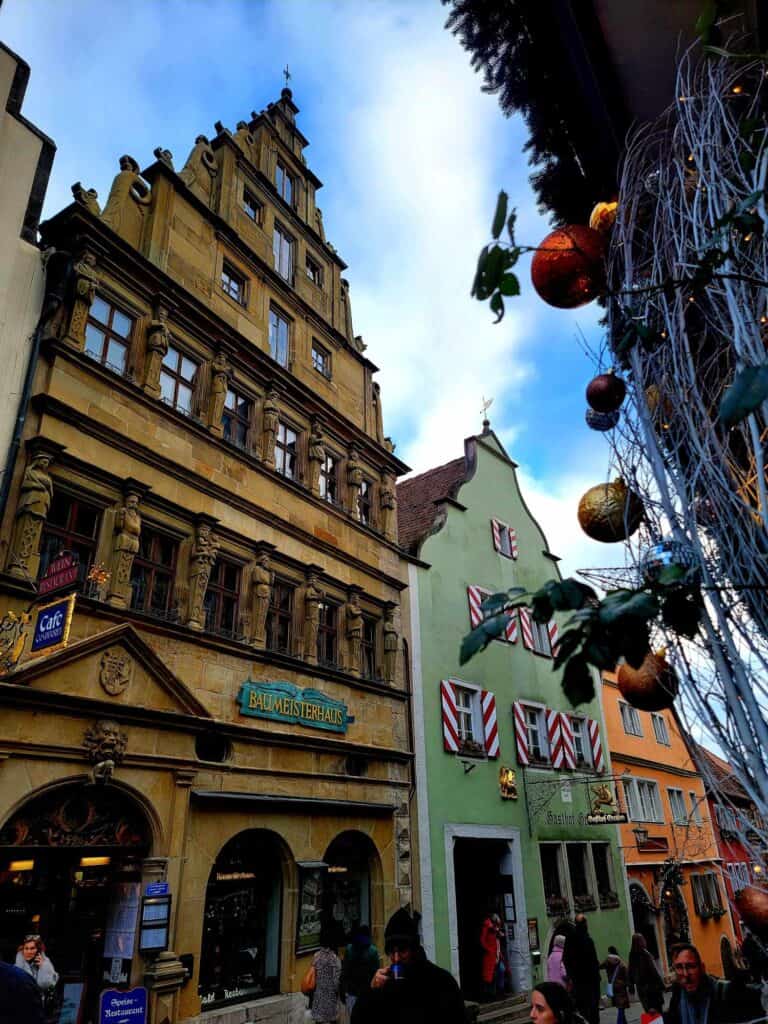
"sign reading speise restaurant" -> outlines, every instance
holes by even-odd
[[[304,689],[288,682],[255,682],[249,679],[241,685],[237,698],[242,715],[270,719],[290,724],[299,724],[310,727],[344,733],[354,718],[348,714],[347,707],[343,702],[334,700],[320,691],[308,688]]]

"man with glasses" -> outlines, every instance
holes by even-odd
[[[717,979],[708,974],[697,948],[690,944],[680,944],[672,948],[672,964],[675,977],[669,1009],[663,1014],[665,1024],[743,1024],[750,1021],[763,1022],[767,1015],[761,1003],[761,991],[759,986]]]

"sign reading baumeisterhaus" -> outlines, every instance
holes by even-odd
[[[347,725],[355,719],[347,713],[347,706],[342,702],[334,700],[318,690],[301,688],[285,681],[261,683],[249,680],[242,684],[237,697],[241,714],[338,732],[346,732]]]

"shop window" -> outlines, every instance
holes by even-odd
[[[635,708],[623,701],[619,701],[619,706],[623,727],[626,734],[642,737],[643,735],[639,714]]]
[[[293,205],[294,182],[292,177],[283,163],[278,159],[276,169],[276,185],[278,193],[285,201],[288,205]]]
[[[196,361],[190,358],[177,348],[171,345],[168,350],[163,360],[160,377],[161,400],[189,417],[192,413],[194,391],[199,365]]]
[[[270,355],[280,366],[287,367],[289,362],[289,321],[274,308],[270,308],[269,333]]]
[[[79,557],[82,580],[90,566],[94,562],[101,518],[101,510],[88,502],[55,489],[41,537],[39,575],[42,576],[50,563],[63,550],[71,551]]]
[[[539,843],[539,850],[547,914],[553,916],[567,916],[570,912],[570,906],[563,877],[561,843]]]
[[[676,824],[686,824],[688,820],[683,791],[676,788],[667,788],[668,795],[672,817],[672,821]]]
[[[360,488],[358,498],[358,509],[359,521],[365,525],[372,525],[373,495],[373,482],[363,477]]]
[[[566,843],[566,852],[571,892],[573,897],[574,911],[580,912],[597,909],[591,881],[587,857],[587,843]]]
[[[126,372],[128,350],[135,321],[111,303],[98,296],[94,300],[90,310],[86,327],[85,344],[85,352],[98,362],[121,374]]]
[[[292,281],[294,260],[294,240],[276,223],[273,230],[273,254],[275,270],[287,281]]]
[[[298,437],[296,432],[281,421],[277,429],[275,445],[275,466],[276,472],[291,480],[296,480],[298,468]]]
[[[282,907],[282,880],[280,848],[276,837],[267,831],[251,830],[234,837],[221,851],[210,873],[206,893],[200,961],[199,993],[203,1009],[269,996],[279,992],[280,923]]]
[[[267,648],[275,652],[290,654],[292,647],[292,628],[295,586],[276,579],[271,589],[270,602],[266,622]]]
[[[161,617],[170,617],[178,546],[174,540],[161,533],[145,527],[141,531],[139,551],[134,559],[131,576],[132,597],[131,608]]]
[[[243,275],[239,274],[229,262],[225,260],[223,263],[220,282],[222,290],[231,298],[240,305],[245,305],[246,289],[246,280]]]
[[[313,339],[312,348],[312,365],[315,370],[320,373],[327,379],[331,380],[331,357],[330,352]]]
[[[374,846],[368,837],[359,832],[347,831],[336,837],[327,849],[323,858],[328,867],[324,883],[323,906],[324,916],[342,943],[348,940],[356,924],[371,924],[371,864],[377,856]]]
[[[222,418],[223,435],[224,439],[242,449],[248,449],[248,440],[253,408],[252,403],[249,399],[233,388],[229,388],[226,393],[225,402]]]
[[[338,504],[338,472],[339,460],[332,454],[326,453],[320,469],[319,486],[320,496],[325,500],[332,504]]]
[[[361,643],[361,673],[363,678],[372,679],[377,678],[377,620],[363,615],[363,623]]]
[[[591,848],[599,903],[601,908],[610,908],[619,906],[619,900],[614,881],[611,851],[609,843],[592,843]]]
[[[651,718],[655,737],[658,743],[666,746],[670,746],[670,738],[665,718],[662,714],[652,713]]]
[[[243,209],[247,216],[256,224],[261,225],[263,221],[263,205],[247,187],[243,190]]]
[[[323,600],[319,605],[319,617],[317,641],[317,653],[318,661],[321,665],[332,667],[338,667],[338,606]]]
[[[219,558],[214,564],[204,598],[205,628],[210,632],[232,637],[237,633],[241,570],[240,566],[223,558]]]
[[[323,281],[322,269],[319,263],[309,255],[306,256],[305,267],[307,276],[311,282],[319,288],[322,288],[322,279]]]

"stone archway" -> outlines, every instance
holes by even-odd
[[[633,931],[644,936],[649,951],[653,957],[659,964],[663,964],[662,953],[662,946],[659,940],[657,917],[658,912],[651,901],[649,896],[643,885],[635,880],[629,883],[630,900],[633,920]]]

